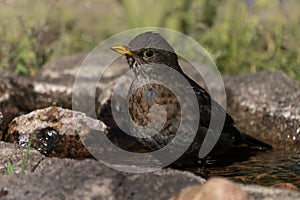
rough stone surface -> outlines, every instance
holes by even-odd
[[[298,188],[294,185],[291,183],[276,183],[278,184],[274,184],[273,187],[275,187],[288,190],[294,191],[298,191]]]
[[[50,61],[41,67],[41,68],[35,76],[34,79],[35,81],[40,82],[51,84],[58,85],[58,84],[62,86],[70,87],[73,85],[77,71],[80,66],[80,65],[84,59],[87,55],[86,53],[80,53],[73,55],[60,57]]]
[[[268,142],[275,147],[285,146],[300,142],[300,83],[290,78],[282,72],[269,72],[265,71],[246,75],[242,75],[225,79],[225,84],[228,91],[228,110],[235,120],[237,127],[249,134]]]
[[[45,83],[40,82],[36,82],[29,78],[16,76],[8,72],[0,71],[0,109],[3,114],[3,122],[0,126],[2,131],[6,131],[8,125],[13,118],[21,114],[29,112],[36,109],[42,108],[53,105],[59,105],[70,109],[72,104],[71,99],[71,90],[63,86],[52,85]]]
[[[4,132],[7,128],[8,123],[16,116],[20,114],[20,109],[18,108],[18,104],[17,99],[20,99],[20,95],[22,95],[22,93],[19,89],[18,84],[15,83],[14,79],[18,79],[14,75],[10,73],[5,71],[1,71],[0,74],[0,109],[3,115],[2,123],[0,125],[0,138],[3,139],[2,131]]]
[[[222,200],[226,199],[231,200],[248,200],[250,199],[246,192],[243,191],[241,187],[237,184],[224,178],[210,178],[205,184],[201,185],[190,186],[181,191],[180,193],[171,199],[172,200]]]
[[[0,71],[0,109],[4,116],[3,122],[0,126],[1,130],[5,132],[10,121],[21,113],[26,113],[34,110],[51,106],[58,106],[66,108],[72,108],[72,96],[77,94],[73,94],[73,86],[79,69],[82,62],[87,55],[83,53],[82,53],[71,56],[67,56],[56,59],[44,65],[35,77],[19,77],[8,71]],[[111,84],[115,79],[128,70],[127,64],[120,58],[110,64],[109,69],[105,70],[101,79],[101,83],[98,83],[96,93],[97,99],[96,106],[93,110],[99,111],[101,102],[105,102],[111,91],[109,88]],[[82,88],[78,88],[83,92],[78,94],[79,95],[86,95],[86,91],[89,91],[89,83],[90,75],[97,75],[98,68],[106,68],[98,57],[93,58],[98,65],[90,69],[95,71],[90,71],[82,76],[86,84],[82,84]],[[2,131],[0,137],[3,138]]]
[[[27,153],[27,148],[21,147],[15,144],[8,143],[4,142],[0,142],[0,174],[2,175],[7,173],[7,169],[9,161],[11,163],[14,169],[15,173],[19,173],[21,172],[25,156]],[[39,164],[44,158],[44,156],[37,151],[33,149],[30,149],[28,153],[29,157],[27,161],[26,167],[24,169],[24,173],[26,173],[34,171]]]
[[[171,198],[170,200],[222,200],[226,199],[235,200],[279,200],[285,199],[286,200],[294,200],[300,198],[300,193],[295,192],[287,190],[285,190],[269,187],[263,187],[255,185],[243,185],[239,184],[239,185],[224,178],[210,178],[205,184],[201,185],[197,185],[189,186],[185,188],[178,194]]]
[[[203,183],[204,180],[189,173],[185,172],[181,172],[174,170],[162,170],[150,173],[142,174],[130,174],[114,170],[105,166],[99,162],[94,160],[89,160],[77,161],[65,159],[46,158],[39,163],[34,172],[30,174],[4,175],[0,176],[0,191],[2,191],[2,199],[113,199],[167,199],[181,189],[191,184]]]
[[[256,185],[243,185],[242,188],[245,191],[249,194],[251,200],[270,200],[268,199],[277,200],[293,200],[300,199],[300,193],[287,190],[283,190],[275,188],[269,187],[263,187]]]
[[[80,159],[84,158],[91,157],[90,153],[86,149],[80,138],[84,138],[89,136],[89,134],[95,130],[99,131],[99,134],[107,134],[107,127],[100,121],[88,117],[82,113],[58,107],[49,107],[44,109],[36,110],[28,114],[17,117],[11,122],[5,140],[9,142],[15,143],[26,147],[32,138],[31,145],[42,153],[48,156],[65,157]]]

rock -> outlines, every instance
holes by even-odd
[[[119,148],[113,148],[118,146],[119,147],[130,152],[144,152],[143,147],[129,136],[123,133],[108,127],[101,121],[89,117],[83,113],[57,107],[48,107],[48,108],[36,110],[24,115],[17,117],[9,124],[9,128],[5,138],[5,141],[17,144],[23,147],[27,147],[31,141],[31,146],[35,148],[44,155],[54,157],[79,159],[90,158],[94,156],[99,159],[109,160],[111,163],[120,164],[120,160],[124,160],[124,157],[119,158],[117,153]],[[132,158],[128,161],[132,163],[139,162]],[[115,152],[113,158],[109,155]]]
[[[50,106],[59,106],[67,108],[72,108],[72,87],[75,77],[76,72],[79,67],[81,62],[85,56],[85,53],[71,56],[59,58],[46,64],[38,74],[34,77],[21,77],[7,71],[0,71],[0,109],[4,116],[2,125],[0,126],[2,131],[6,130],[8,125],[12,119],[22,113],[26,113],[38,109]],[[68,74],[69,71],[73,72]]]
[[[20,111],[19,110],[17,106],[14,103],[12,99],[12,97],[15,92],[13,92],[11,88],[13,87],[9,78],[6,77],[8,73],[9,72],[4,73],[4,71],[1,71],[2,74],[0,74],[0,109],[3,117],[1,121],[2,122],[0,125],[0,138],[3,139],[3,133],[7,128],[8,123],[16,116],[18,115]]]
[[[60,105],[71,109],[72,102],[71,101],[71,90],[63,86],[55,86],[39,82],[36,82],[29,78],[17,76],[11,73],[2,73],[0,76],[0,109],[3,114],[3,122],[0,126],[2,131],[6,131],[8,125],[13,118],[23,113],[26,113],[31,111],[37,109],[53,105]],[[1,136],[2,138],[5,136]]]
[[[226,199],[235,200],[248,200],[250,199],[248,195],[243,191],[239,185],[228,180],[224,178],[210,178],[205,184],[201,185],[190,186],[181,191],[180,193],[171,199],[172,200],[222,200]]]
[[[241,186],[244,191],[247,192],[250,197],[251,200],[270,200],[268,199],[277,200],[293,200],[300,199],[300,193],[287,190],[284,190],[272,187],[263,187],[256,185],[243,185]]]
[[[88,137],[95,129],[105,134],[107,133],[107,127],[100,121],[87,117],[85,114],[57,107],[49,107],[44,109],[36,110],[28,114],[17,117],[11,122],[5,140],[9,142],[15,143],[21,146],[28,146],[31,136],[31,145],[43,154],[48,156],[65,157],[80,159],[92,157],[86,149],[80,138]]]
[[[39,73],[35,76],[35,81],[48,84],[65,86],[73,90],[73,100],[75,105],[81,104],[88,107],[82,109],[86,111],[88,116],[96,111],[97,118],[106,124],[112,130],[107,137],[120,147],[132,151],[137,151],[141,152],[143,147],[138,143],[136,142],[130,137],[119,130],[112,115],[111,106],[111,96],[115,86],[119,83],[123,88],[125,84],[130,84],[130,79],[126,76],[122,77],[121,82],[119,79],[129,68],[125,59],[121,56],[111,63],[108,68],[102,58],[108,57],[111,55],[102,52],[100,55],[89,55],[89,63],[96,65],[95,67],[80,66],[81,62],[85,57],[85,54],[78,54],[71,56],[62,57],[49,62],[43,66]],[[95,108],[86,103],[86,98],[90,95],[95,95],[89,93],[89,80],[91,80],[99,73],[99,69],[105,69],[102,75],[101,80],[97,85]],[[79,75],[80,79],[83,79],[82,85],[78,88],[74,88],[74,83],[78,78],[77,74],[79,69],[86,72]],[[122,113],[120,118],[117,116],[116,120],[121,123],[125,124]],[[115,109],[120,113],[124,112],[123,110],[119,110],[120,105],[116,105]],[[122,89],[120,91],[125,97],[127,96]],[[116,99],[120,97],[120,95],[116,95]],[[78,96],[84,97],[82,100]],[[80,102],[76,102],[78,98]]]
[[[77,73],[86,54],[82,53],[74,55],[58,58],[44,65],[35,77],[21,77],[7,71],[0,71],[0,109],[4,116],[2,125],[0,126],[2,131],[6,131],[8,125],[13,118],[23,113],[27,113],[36,109],[44,108],[50,106],[58,106],[71,109],[72,107],[72,95],[76,95],[78,91],[73,94],[74,90],[73,85],[77,77]],[[97,86],[96,95],[97,97],[96,108],[90,108],[93,110],[100,111],[99,107],[106,97],[108,96],[104,94],[111,91],[106,89],[113,81],[127,70],[129,69],[126,63],[120,58],[110,64],[109,68],[103,74],[101,81]],[[101,60],[101,56],[98,55],[91,58],[92,61],[95,60],[99,66],[95,66],[89,73],[83,74],[80,78],[84,78],[87,83],[91,77],[98,74],[97,72],[98,68],[104,69],[105,67]],[[77,95],[86,95],[85,91],[89,91],[87,86],[86,88],[84,84],[78,89],[84,92]],[[104,58],[107,55],[103,55]],[[4,137],[0,135],[2,139]]]
[[[269,187],[263,187],[255,185],[241,185],[228,180],[224,178],[210,178],[205,184],[201,185],[197,185],[189,186],[181,191],[180,193],[170,199],[173,200],[220,200],[227,199],[236,200],[234,199],[241,200],[251,200],[249,199],[270,200],[268,199],[277,200],[285,199],[290,200],[294,200],[300,198],[300,193]]]
[[[228,92],[228,111],[236,121],[237,127],[249,134],[254,136],[266,142],[271,144],[275,147],[285,146],[289,146],[292,144],[299,143],[300,139],[300,89],[300,83],[294,80],[293,80],[282,72],[269,72],[265,71],[263,72],[253,73],[251,74],[225,78],[225,85]]]
[[[294,184],[290,183],[276,183],[278,184],[274,184],[273,186],[278,188],[294,191],[298,191],[298,189]]]
[[[7,173],[7,167],[9,162],[11,163],[14,169],[15,173],[21,173],[23,164],[24,162],[25,155],[27,154],[27,148],[21,147],[15,144],[8,143],[4,142],[0,142],[0,174],[2,175]],[[44,158],[44,156],[37,151],[33,149],[29,149],[31,150],[28,150],[28,159],[24,169],[24,173],[29,173],[34,171],[39,164]]]
[[[38,72],[34,77],[35,82],[40,82],[50,84],[64,86],[70,88],[71,88],[74,82],[76,75],[77,72],[82,62],[87,55],[87,53],[80,53],[69,56],[62,56],[50,61],[42,66],[40,70]]]
[[[173,170],[160,170],[155,172],[140,174],[119,172],[108,167],[94,160],[86,160],[78,161],[66,159],[44,158],[36,168],[33,173],[23,175],[19,174],[15,175],[4,175],[0,176],[0,191],[2,191],[2,198],[7,199],[96,199],[166,199],[179,190],[191,184],[202,184],[204,180],[190,173]]]

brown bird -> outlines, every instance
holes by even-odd
[[[195,94],[199,109],[195,109],[200,115],[195,137],[185,153],[180,157],[183,159],[194,157],[198,158],[198,153],[206,134],[213,134],[209,127],[211,117],[215,113],[225,113],[225,120],[221,135],[213,149],[208,156],[221,155],[229,152],[232,148],[243,144],[260,149],[271,149],[272,147],[238,130],[234,125],[234,121],[219,104],[215,102],[205,90],[183,72],[178,62],[178,58],[174,50],[171,46],[159,33],[147,32],[137,36],[126,46],[119,45],[111,47],[113,50],[125,56],[130,67],[134,72],[136,78],[132,84],[128,98],[128,105],[130,117],[129,124],[129,130],[135,134],[136,140],[149,150],[152,151],[162,148],[171,142],[180,128],[181,118],[184,114],[181,110],[194,102],[186,98],[185,104],[180,104],[179,100],[175,93],[171,89],[164,85],[152,81],[159,79],[161,80],[165,78],[172,81],[172,83],[183,95]],[[160,71],[156,72],[155,65],[161,64],[175,70],[189,83],[189,88],[179,82],[170,74],[164,74]],[[192,125],[195,118],[188,116],[188,123],[184,123],[184,128],[182,129],[186,136],[176,141],[178,148],[182,148],[181,145],[186,144],[185,140],[189,138],[192,131]],[[213,114],[212,109],[212,103],[216,109]]]

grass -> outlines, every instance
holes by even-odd
[[[31,134],[29,141],[27,148],[26,147],[26,152],[24,156],[23,162],[21,168],[21,173],[24,173],[26,169],[29,157],[30,150],[32,141],[32,136]],[[7,174],[15,174],[16,172],[14,168],[12,163],[10,162],[8,162],[7,167]]]
[[[8,162],[7,170],[7,174],[15,174],[15,171],[11,162]]]
[[[293,6],[300,8],[296,2],[285,5],[281,5],[273,1],[259,8],[251,9],[244,4],[238,3],[234,0],[229,0],[222,8],[228,11],[219,11],[214,24],[209,30],[205,32],[203,37],[199,38],[216,56],[217,64],[223,73],[234,74],[244,72],[266,70],[283,70],[292,77],[300,80],[300,71],[299,52],[300,44],[298,38],[299,38],[300,30],[295,30],[296,25],[300,19],[300,15],[296,13],[289,15],[286,13],[295,11]],[[238,13],[233,11],[238,9]]]
[[[300,31],[299,27],[300,19],[300,4],[298,0],[281,1],[277,0],[192,0],[173,1],[169,0],[162,1],[154,0],[141,1],[137,0],[66,0],[62,1],[30,0],[8,0],[0,2],[0,19],[2,23],[0,27],[0,68],[12,70],[19,74],[34,75],[44,63],[56,57],[82,51],[89,51],[100,42],[110,36],[126,29],[147,26],[159,26],[174,29],[190,35],[206,48],[213,56],[222,74],[235,74],[253,72],[263,70],[282,70],[295,79],[300,80]]]

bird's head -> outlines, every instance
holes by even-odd
[[[121,45],[112,46],[111,48],[118,53],[125,56],[130,67],[134,70],[142,68],[143,64],[162,64],[174,68],[176,71],[180,68],[178,64],[177,57],[174,50],[171,46],[160,34],[151,32],[147,32],[139,35],[134,38],[127,46]]]

